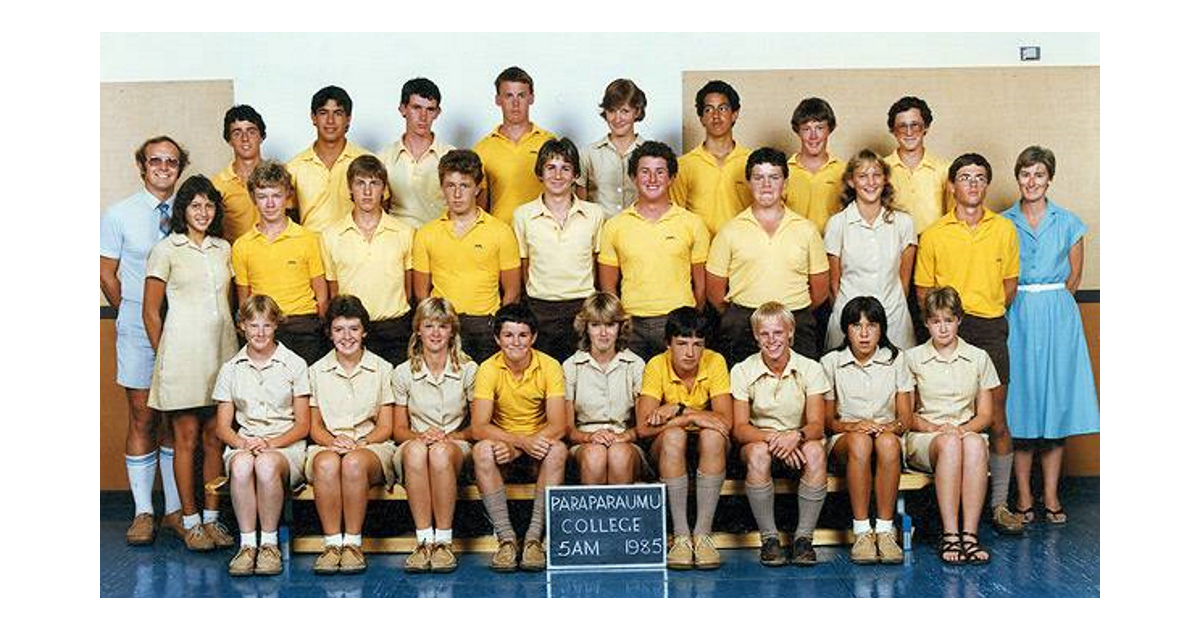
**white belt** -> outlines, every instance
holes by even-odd
[[[1017,288],[1018,291],[1029,292],[1042,292],[1063,289],[1065,289],[1065,283],[1061,282],[1056,283],[1034,284],[1019,285]]]

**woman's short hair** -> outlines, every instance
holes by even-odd
[[[878,155],[869,149],[863,149],[848,161],[842,177],[843,188],[840,201],[841,207],[845,208],[852,202],[856,200],[856,192],[853,186],[854,173],[862,165],[874,165],[878,167],[884,176],[885,181],[880,199],[884,211],[883,216],[885,223],[892,223],[894,219],[894,205],[895,190],[890,181],[891,169]]]
[[[286,322],[286,317],[274,299],[265,294],[252,294],[238,307],[237,318],[239,324],[249,322],[258,317],[264,317],[278,326]]]
[[[350,294],[338,294],[330,300],[323,323],[324,332],[327,336],[331,335],[332,322],[337,318],[358,319],[365,330],[370,323],[370,318],[367,310],[358,297]]]
[[[448,357],[455,370],[461,369],[461,365],[472,360],[461,350],[460,323],[456,312],[448,300],[442,297],[427,297],[419,302],[413,311],[412,332],[408,346],[408,354],[411,370],[414,374],[421,371],[424,365],[423,344],[418,333],[423,322],[427,320],[448,324],[450,328],[450,338],[448,342]]]
[[[209,179],[202,175],[193,175],[186,179],[179,188],[172,205],[172,212],[169,223],[169,229],[170,233],[186,234],[188,230],[186,215],[187,209],[197,195],[202,195],[214,204],[215,208],[214,217],[205,231],[206,236],[221,237],[223,233],[224,204],[222,196]]]
[[[1014,176],[1019,177],[1021,170],[1039,163],[1043,164],[1046,168],[1050,179],[1054,178],[1056,166],[1056,161],[1054,153],[1049,149],[1036,145],[1028,147],[1021,152],[1017,158],[1014,168]]]
[[[843,350],[850,346],[850,339],[849,328],[860,321],[864,317],[871,323],[878,324],[880,331],[879,347],[890,349],[892,359],[899,355],[899,351],[887,336],[888,324],[886,310],[880,301],[874,296],[860,296],[850,299],[841,311],[839,323],[840,328],[844,336],[842,344],[836,350]]]
[[[631,318],[624,309],[619,299],[615,295],[605,292],[595,292],[585,299],[579,312],[575,315],[573,326],[578,338],[578,348],[586,353],[591,351],[591,342],[587,332],[587,326],[592,323],[603,324],[619,323],[619,327],[615,347],[618,352],[628,347],[628,341],[631,335]]]
[[[778,318],[783,321],[786,328],[793,331],[795,330],[795,318],[791,311],[787,309],[784,305],[776,301],[770,301],[761,305],[750,315],[750,323],[752,332],[756,334],[767,320]]]
[[[614,110],[626,104],[638,112],[635,121],[642,121],[645,116],[645,108],[647,104],[646,95],[631,79],[621,78],[614,80],[608,84],[601,102],[599,106],[601,119],[605,117],[605,111]]]
[[[925,296],[922,303],[923,315],[925,320],[929,320],[936,312],[949,310],[957,318],[961,320],[964,315],[964,311],[961,299],[958,292],[951,286],[932,288]]]

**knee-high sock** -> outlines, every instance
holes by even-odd
[[[544,507],[544,492],[537,492],[533,502],[531,518],[525,537],[526,540],[541,540],[543,532],[545,512]]]
[[[135,514],[146,513],[153,514],[152,491],[155,475],[155,467],[158,456],[157,451],[142,455],[126,455],[125,460],[128,478],[135,505]]]
[[[159,447],[159,470],[161,477],[164,496],[164,513],[169,514],[181,509],[181,502],[177,486],[173,467],[174,455],[174,449],[169,447]]]
[[[486,512],[493,525],[498,540],[515,540],[516,536],[510,521],[505,489],[501,489],[482,496]]]
[[[798,521],[795,533],[796,537],[812,538],[827,492],[826,486],[822,485],[818,488],[809,486],[801,480],[798,484],[797,494],[798,502]]]
[[[690,535],[687,517],[688,485],[688,477],[684,476],[669,478],[663,478],[662,482],[666,485],[668,505],[673,525],[673,531],[676,536],[686,536]]]
[[[711,533],[712,523],[720,495],[720,490],[725,478],[724,472],[716,476],[709,476],[697,470],[696,488],[697,496],[697,508],[696,523],[693,531],[694,535],[707,535]]]
[[[761,486],[745,485],[746,493],[753,514],[759,528],[760,537],[776,536],[778,532],[776,525],[774,511],[774,488],[773,483],[769,482]]]
[[[989,461],[990,484],[991,492],[990,504],[992,508],[1007,505],[1011,474],[1013,465],[1014,455],[1010,453],[1005,455],[990,454]]]

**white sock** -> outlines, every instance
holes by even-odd
[[[271,545],[278,546],[278,530],[274,531],[262,531],[260,537],[260,546],[264,546]]]
[[[220,512],[217,510],[211,510],[205,509],[202,513],[202,522],[206,524],[215,523],[218,521]]]
[[[341,533],[337,533],[339,534],[327,535],[324,538],[324,543],[326,547],[332,546],[333,547],[339,547],[343,546],[343,537]]]
[[[242,547],[257,547],[257,539],[255,530],[250,532],[240,532],[240,543]]]
[[[184,515],[182,520],[184,529],[189,530],[201,524],[201,518],[199,514],[193,514],[189,515]]]
[[[161,477],[164,496],[164,513],[169,514],[181,509],[181,502],[173,471],[174,449],[169,447],[159,447],[159,470]]]
[[[452,542],[452,536],[453,530],[452,529],[435,529],[433,539],[435,543],[443,543],[448,544]]]
[[[128,478],[135,505],[135,515],[144,513],[153,514],[152,493],[155,474],[155,467],[158,456],[157,451],[142,455],[126,455],[125,459]]]
[[[871,531],[870,519],[866,520],[852,520],[853,533],[857,536]]]
[[[416,529],[416,536],[418,544],[433,542],[435,530],[432,528]]]
[[[346,546],[355,546],[362,547],[362,534],[350,534],[346,533],[343,537],[343,544]]]
[[[877,533],[885,533],[893,531],[894,527],[893,520],[889,519],[884,519],[876,518],[875,531]]]

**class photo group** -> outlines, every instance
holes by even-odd
[[[746,497],[761,540],[758,560],[766,567],[817,565],[813,539],[831,475],[844,475],[852,518],[852,563],[901,564],[906,556],[895,519],[901,474],[909,470],[932,475],[941,532],[931,553],[949,565],[983,565],[992,559],[979,527],[1016,535],[1034,521],[1063,526],[1069,518],[1059,494],[1066,437],[1099,432],[1098,396],[1076,294],[1084,266],[1085,221],[1049,199],[1057,165],[1053,147],[1030,146],[1018,153],[1012,173],[994,172],[987,157],[970,151],[948,161],[925,150],[935,113],[921,96],[901,94],[879,119],[896,141],[888,156],[864,149],[841,161],[827,149],[838,122],[833,107],[818,95],[801,95],[788,122],[800,149],[744,146],[733,135],[743,105],[735,86],[709,80],[693,96],[704,140],[685,154],[638,133],[648,96],[629,78],[608,82],[595,110],[609,130],[594,142],[558,136],[533,122],[534,78],[514,65],[493,78],[500,124],[468,150],[447,145],[434,130],[443,95],[433,80],[413,77],[399,90],[403,135],[377,155],[347,140],[354,100],[336,84],[315,91],[309,107],[316,140],[285,164],[261,155],[269,124],[251,104],[234,104],[217,124],[233,155],[226,169],[210,175],[188,173],[189,151],[167,133],[131,147],[143,187],[100,214],[100,286],[116,312],[117,381],[129,405],[124,461],[135,511],[124,538],[129,545],[150,545],[161,531],[178,536],[192,552],[230,549],[230,576],[276,575],[285,569],[279,533],[286,499],[300,485],[311,486],[324,545],[311,570],[318,574],[364,572],[363,530],[371,487],[403,485],[417,544],[403,564],[407,573],[449,573],[458,567],[453,527],[460,484],[473,479],[498,543],[488,565],[498,573],[546,569],[544,489],[575,480],[586,485],[662,483],[666,491],[668,569],[716,569],[722,562],[712,529],[729,461],[744,464]],[[506,485],[536,479],[531,518],[523,532],[510,519]],[[794,479],[797,525],[781,535],[775,517],[776,478]],[[999,213],[987,205],[992,178],[1014,177],[1020,199]],[[235,523],[221,521],[219,494],[201,492],[206,484],[225,476]],[[151,495],[159,477],[165,506],[157,516]]]

